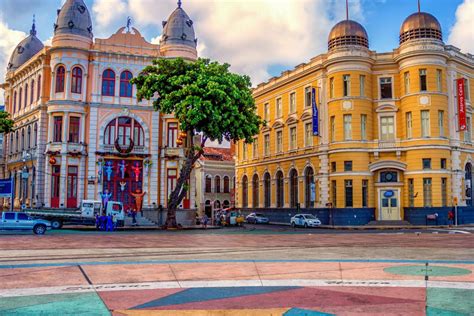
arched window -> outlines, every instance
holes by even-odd
[[[205,179],[205,192],[207,193],[211,193],[212,191],[212,180],[211,176],[207,175]]]
[[[15,133],[15,142],[16,152],[19,152],[20,146],[19,137],[19,133],[17,130]]]
[[[72,93],[81,94],[82,88],[82,69],[79,67],[74,67],[72,70],[71,87],[71,91]]]
[[[229,208],[230,206],[230,204],[228,200],[224,200],[223,204],[223,208]]]
[[[15,113],[17,108],[17,93],[15,90],[13,100],[13,113]]]
[[[271,203],[271,177],[269,173],[267,171],[264,176],[264,207],[270,207]]]
[[[40,74],[38,78],[37,91],[37,93],[36,97],[38,101],[39,100],[41,95],[41,78],[42,78]]]
[[[36,122],[34,125],[33,141],[33,146],[36,147],[37,145],[38,130],[38,126]]]
[[[65,78],[65,69],[63,66],[59,66],[56,71],[56,81],[55,92],[57,93],[64,92]]]
[[[10,97],[6,97],[5,104],[5,111],[9,111],[7,112],[12,113],[12,111],[10,101]]]
[[[465,189],[466,205],[468,206],[472,206],[472,167],[471,163],[467,163],[465,167]]]
[[[30,93],[30,100],[29,104],[31,105],[34,102],[35,98],[34,100],[35,83],[34,78],[31,82]]]
[[[290,173],[290,207],[296,207],[296,206],[298,202],[298,177],[296,169],[292,169]]]
[[[248,206],[248,179],[246,175],[242,178],[242,206],[243,208],[247,208]]]
[[[221,189],[220,176],[215,176],[215,193],[220,193],[221,191]]]
[[[132,73],[128,71],[124,71],[121,73],[120,80],[120,97],[132,97],[132,90],[133,88],[131,83],[130,82],[131,78],[132,80]]]
[[[229,178],[228,176],[224,176],[224,180],[223,178],[224,184],[224,193],[228,193],[230,192],[229,187]]]
[[[31,126],[28,126],[27,131],[27,145],[26,143],[27,149],[31,148]]]
[[[102,83],[102,95],[105,96],[114,96],[115,94],[115,73],[112,69],[108,69],[103,72]]]
[[[283,173],[282,171],[278,171],[276,175],[276,206],[279,208],[283,207],[284,203],[284,178]]]
[[[21,132],[21,150],[22,152],[25,148],[25,129],[23,128]]]
[[[24,107],[25,109],[28,104],[28,84],[25,84],[24,99]]]
[[[259,206],[259,179],[257,174],[256,173],[253,177],[252,182],[252,203],[254,208],[258,208]]]
[[[221,204],[219,200],[216,200],[214,203],[214,209],[221,209]]]
[[[128,117],[120,117],[111,121],[107,126],[105,130],[104,141],[104,145],[111,145],[115,144],[116,139],[120,146],[126,146],[130,145],[130,139],[133,139],[134,146],[144,146],[145,138],[143,129],[138,121],[132,118]]]
[[[22,99],[23,89],[22,88],[19,89],[18,102],[18,112],[21,108],[22,103]]]
[[[311,167],[307,167],[305,171],[305,208],[309,208],[314,206],[315,196],[315,190],[314,173],[313,169]]]

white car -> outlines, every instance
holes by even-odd
[[[311,214],[297,214],[291,218],[290,223],[292,227],[301,226],[306,228],[309,227],[317,227],[321,225],[321,221],[313,215]]]

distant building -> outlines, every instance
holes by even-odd
[[[194,171],[196,184],[196,205],[202,216],[205,212],[211,218],[214,216],[212,211],[233,206],[233,198],[235,175],[235,168],[232,149],[226,148],[220,148],[206,147],[202,156],[196,163]]]
[[[256,87],[253,93],[256,100],[258,114],[267,122],[252,144],[238,143],[236,168],[237,184],[237,203],[238,207],[274,211],[296,210],[298,205],[312,212],[333,207],[339,224],[364,224],[372,220],[400,220],[414,218],[425,224],[425,214],[438,212],[445,216],[455,200],[462,206],[473,207],[472,170],[474,161],[472,93],[474,89],[474,58],[443,42],[441,26],[435,17],[428,13],[415,12],[402,23],[399,36],[399,46],[390,52],[379,53],[369,49],[369,38],[362,24],[347,19],[335,25],[328,36],[328,51]],[[465,96],[465,109],[458,111],[458,85],[462,85]],[[315,88],[318,117],[313,119],[312,92]],[[465,117],[461,123],[460,115]]]
[[[176,185],[178,173],[184,158],[183,150],[176,143],[179,133],[179,126],[173,115],[164,115],[154,110],[150,101],[137,102],[136,89],[129,81],[154,59],[182,57],[187,60],[195,60],[197,56],[194,24],[178,2],[178,6],[164,23],[161,43],[157,45],[147,42],[136,28],[123,27],[106,39],[94,39],[92,21],[89,11],[83,0],[67,0],[58,12],[51,47],[44,45],[37,35],[34,22],[29,35],[17,45],[9,61],[5,82],[0,85],[5,91],[6,108],[15,122],[14,130],[6,136],[5,152],[6,176],[16,176],[16,191],[15,208],[22,204],[35,207],[76,208],[82,199],[100,199],[100,193],[108,190],[112,195],[112,199],[120,201],[127,205],[133,205],[134,201],[131,193],[139,189],[145,192],[144,207],[167,206],[167,198]],[[194,205],[194,188],[192,185],[182,206],[188,208]],[[28,178],[20,179],[25,168],[28,172]]]

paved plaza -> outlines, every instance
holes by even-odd
[[[320,233],[316,230],[276,231],[265,229],[223,230],[202,231],[97,233],[66,230],[54,231],[45,236],[19,235],[0,235],[0,315],[11,315],[250,315],[468,315],[474,313],[474,239],[472,234],[443,234],[426,231],[401,233]]]

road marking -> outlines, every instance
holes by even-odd
[[[75,285],[51,287],[0,289],[0,298],[56,294],[99,292],[133,290],[168,289],[190,288],[251,287],[291,286],[312,287],[332,287],[337,286],[360,287],[402,287],[417,288],[426,287],[425,280],[342,280],[338,279],[332,280],[302,279],[282,280],[249,279],[251,280],[230,280],[186,281],[182,281],[179,283],[175,281],[165,282],[154,282],[111,284],[83,285],[73,286]],[[428,281],[428,287],[474,290],[474,283],[465,282]]]

